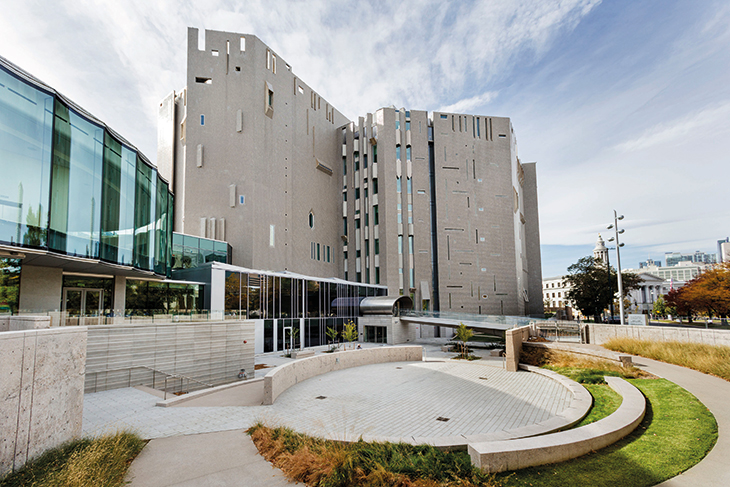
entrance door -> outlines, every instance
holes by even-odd
[[[99,324],[102,316],[103,294],[103,289],[83,288],[64,288],[63,310],[66,312],[66,326],[72,326],[76,325],[85,326]]]

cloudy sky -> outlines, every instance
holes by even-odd
[[[0,0],[0,54],[68,96],[126,137],[152,160],[156,158],[156,109],[161,98],[185,85],[186,27],[256,34],[293,67],[293,71],[351,119],[388,105],[432,111],[441,109],[512,118],[521,160],[538,162],[538,174],[543,276],[558,275],[579,258],[590,254],[600,231],[605,237],[615,209],[626,215],[622,267],[635,267],[648,257],[663,260],[664,251],[715,251],[717,240],[730,235],[728,192],[730,148],[730,3],[722,0],[680,0],[602,1],[598,0],[342,1],[106,0]]]

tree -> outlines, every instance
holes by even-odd
[[[664,317],[667,313],[667,306],[662,295],[659,295],[654,303],[652,311],[654,315]]]
[[[342,333],[342,336],[344,340],[351,344],[352,342],[356,340],[358,334],[357,327],[352,321],[348,321],[350,322],[344,324],[344,329]]]
[[[468,350],[466,344],[473,336],[473,331],[467,327],[462,323],[460,323],[459,327],[456,328],[455,335],[457,339],[460,343],[461,352],[460,353],[461,357],[465,359],[468,358]]]
[[[612,267],[609,271],[601,261],[589,256],[581,258],[577,263],[571,265],[568,269],[569,274],[563,280],[570,285],[570,289],[566,293],[566,298],[574,303],[577,308],[586,316],[593,316],[595,322],[601,322],[600,317],[604,309],[608,307],[613,300],[618,287],[617,282],[617,273]],[[622,279],[623,297],[627,296],[630,291],[640,287],[641,279],[637,274],[622,272]]]
[[[672,295],[673,302],[678,303],[677,308],[680,315],[684,311],[691,315],[691,311],[703,311],[708,317],[717,316],[725,318],[730,314],[730,263],[726,263],[708,270],[691,280]]]

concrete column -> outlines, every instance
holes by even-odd
[[[25,265],[21,263],[20,289],[19,310],[22,311],[37,312],[56,311],[60,310],[61,306],[63,279],[63,270],[60,268]]]
[[[123,317],[126,306],[126,277],[122,276],[115,276],[114,279],[113,303],[112,305],[115,316],[119,316]]]

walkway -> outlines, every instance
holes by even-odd
[[[635,365],[653,374],[666,379],[682,387],[697,397],[713,414],[718,424],[719,433],[716,445],[702,461],[686,472],[659,485],[663,487],[693,487],[697,486],[710,487],[725,487],[730,485],[730,464],[728,460],[730,456],[730,382],[686,368],[636,356],[633,360]],[[605,353],[606,349],[598,345],[587,345],[571,344],[572,347],[598,350]]]

